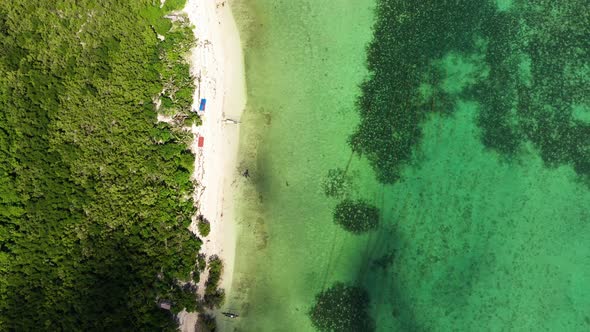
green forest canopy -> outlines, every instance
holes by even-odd
[[[194,43],[190,27],[163,18],[166,12],[181,8],[185,1],[168,1],[161,10],[160,1],[144,0],[120,1],[115,0],[45,1],[16,0],[0,2],[0,212],[0,330],[126,331],[175,330],[172,314],[157,307],[157,300],[172,301],[174,310],[195,309],[196,297],[177,281],[191,279],[201,241],[186,229],[193,214],[191,173],[194,159],[186,144],[188,137],[176,129],[157,122],[153,99],[160,94],[174,112],[189,112],[194,85],[184,55]],[[157,33],[166,37],[159,41]]]

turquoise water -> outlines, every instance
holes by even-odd
[[[313,331],[308,314],[317,293],[340,281],[366,288],[371,298],[369,309],[378,331],[531,331],[582,331],[590,329],[590,211],[590,192],[587,180],[588,146],[588,70],[587,44],[583,38],[589,27],[582,0],[552,6],[546,1],[423,2],[418,5],[403,1],[286,1],[254,0],[232,2],[244,42],[248,90],[248,103],[241,134],[240,164],[251,171],[251,179],[240,179],[239,234],[235,279],[225,308],[242,314],[238,320],[220,320],[221,329],[247,331]],[[346,196],[366,200],[381,209],[379,229],[356,237],[332,223],[332,210],[339,200],[325,196],[322,184],[330,169],[346,169],[350,180]],[[347,140],[355,131],[363,145],[354,155]],[[366,112],[359,115],[355,101],[364,93]],[[367,46],[373,39],[373,54],[369,62],[375,76],[367,70]],[[358,86],[366,79],[373,92]]]

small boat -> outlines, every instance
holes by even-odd
[[[233,119],[225,118],[224,121],[226,123],[239,124],[239,121]]]
[[[223,315],[230,318],[236,318],[240,316],[237,314],[232,313],[228,312],[222,312]]]

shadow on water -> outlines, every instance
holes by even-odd
[[[376,321],[378,330],[395,328],[407,331],[422,331],[424,330],[417,317],[412,305],[412,300],[403,290],[404,288],[397,278],[397,274],[394,268],[395,262],[400,253],[400,248],[398,244],[403,242],[395,224],[384,227],[377,233],[372,241],[368,241],[368,247],[371,247],[371,253],[367,255],[363,258],[366,263],[362,267],[357,276],[357,283],[365,286],[371,295],[372,303],[372,315]],[[386,261],[384,265],[376,264],[380,259],[389,255],[393,255],[391,261]]]
[[[362,121],[351,139],[352,148],[368,157],[380,182],[400,184],[404,167],[412,160],[415,149],[423,143],[422,125],[441,99],[461,105],[461,96],[476,101],[480,106],[476,122],[479,141],[487,151],[499,154],[508,160],[524,151],[524,147],[531,145],[538,150],[546,168],[553,169],[566,165],[572,166],[581,180],[587,183],[589,127],[586,116],[588,97],[586,83],[587,52],[588,26],[579,24],[584,1],[575,1],[558,5],[541,2],[536,7],[524,1],[516,1],[509,12],[492,1],[426,1],[420,4],[381,0],[378,6],[374,40],[369,46],[368,61],[373,74],[361,87],[362,93],[357,105]],[[508,206],[498,188],[495,204],[491,196],[481,208],[468,205],[482,198],[471,195],[473,188],[486,189],[475,175],[470,189],[460,192],[463,183],[459,175],[448,183],[442,178],[434,178],[428,183],[418,184],[428,189],[406,200],[413,203],[407,216],[396,219],[385,213],[384,220],[391,220],[376,233],[368,235],[356,281],[367,287],[372,295],[378,326],[411,331],[431,330],[445,323],[475,324],[468,318],[492,316],[484,314],[489,307],[482,300],[496,299],[499,281],[512,282],[518,279],[512,271],[499,275],[498,266],[508,269],[517,267],[516,253],[498,265],[495,255],[501,242],[498,229],[518,229],[510,211],[491,212],[493,206]],[[462,169],[481,148],[470,151],[452,146],[465,162],[460,165],[449,163],[444,165]],[[459,138],[454,129],[449,131],[449,143]],[[482,290],[478,283],[493,285],[494,291]],[[463,169],[471,175],[477,173],[478,169]],[[445,142],[437,143],[437,149],[444,150]],[[472,302],[480,302],[476,308],[467,308]],[[547,16],[539,14],[550,10],[555,14]],[[454,103],[441,108],[452,111]],[[452,169],[440,173],[448,177]],[[416,188],[404,185],[408,192]],[[523,217],[519,222],[524,225],[528,222]],[[476,219],[475,209],[482,215]],[[506,179],[491,177],[498,182]],[[390,311],[390,318],[382,313]],[[438,155],[433,148],[429,153]]]
[[[460,218],[447,224],[432,220],[428,223],[421,223],[418,219],[423,217],[413,215],[401,220],[386,210],[385,200],[392,196],[385,196],[386,189],[382,189],[381,204],[384,215],[384,222],[379,230],[367,236],[367,240],[362,252],[361,264],[355,279],[357,284],[363,285],[371,294],[372,304],[372,313],[377,323],[378,330],[429,331],[438,325],[437,319],[448,319],[459,322],[461,312],[467,310],[476,284],[491,274],[495,259],[488,236],[473,236],[484,232],[472,224],[473,217],[468,203],[463,204]],[[401,227],[401,223],[413,223],[420,227],[419,232],[425,234],[426,238],[418,239],[410,234],[407,227]],[[422,308],[424,300],[432,304],[432,313],[437,312],[437,317],[428,317]],[[463,239],[452,247],[446,247],[446,243],[456,241],[458,236]],[[409,197],[406,202],[398,202],[399,206],[414,204]],[[428,243],[437,243],[432,246]],[[442,248],[437,246],[442,243]]]

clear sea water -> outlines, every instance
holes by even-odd
[[[390,185],[377,182],[374,169],[366,158],[353,155],[347,142],[360,120],[354,104],[361,91],[358,85],[367,77],[366,50],[373,37],[376,4],[372,1],[334,0],[240,0],[232,3],[244,43],[248,93],[248,103],[241,130],[240,167],[249,169],[251,178],[240,180],[239,229],[234,283],[224,308],[241,314],[240,319],[221,319],[221,331],[314,331],[307,315],[317,293],[339,280],[364,286],[371,296],[370,312],[379,331],[590,331],[590,185],[573,162],[544,163],[540,147],[524,139],[518,153],[509,157],[482,144],[482,129],[477,119],[485,105],[479,99],[457,95],[448,112],[427,114],[421,122],[422,138],[401,170],[400,180]],[[321,185],[330,169],[348,167],[354,197],[366,199],[381,208],[382,222],[378,230],[359,236],[347,233],[332,222],[332,210],[338,201],[325,196]],[[462,57],[459,49],[431,62],[443,70],[443,88],[453,93],[488,77],[490,70],[483,57]],[[588,127],[589,94],[584,95],[570,112],[583,129]],[[549,11],[547,1],[534,1],[527,5],[541,7],[541,14],[555,17],[552,24],[567,26],[571,22],[561,17],[559,5]],[[583,59],[576,79],[589,84],[588,58]],[[519,1],[496,1],[497,11],[517,10]],[[393,257],[391,264],[381,267],[374,262],[385,257]],[[535,32],[516,24],[529,37]],[[578,141],[584,148],[590,141]]]

